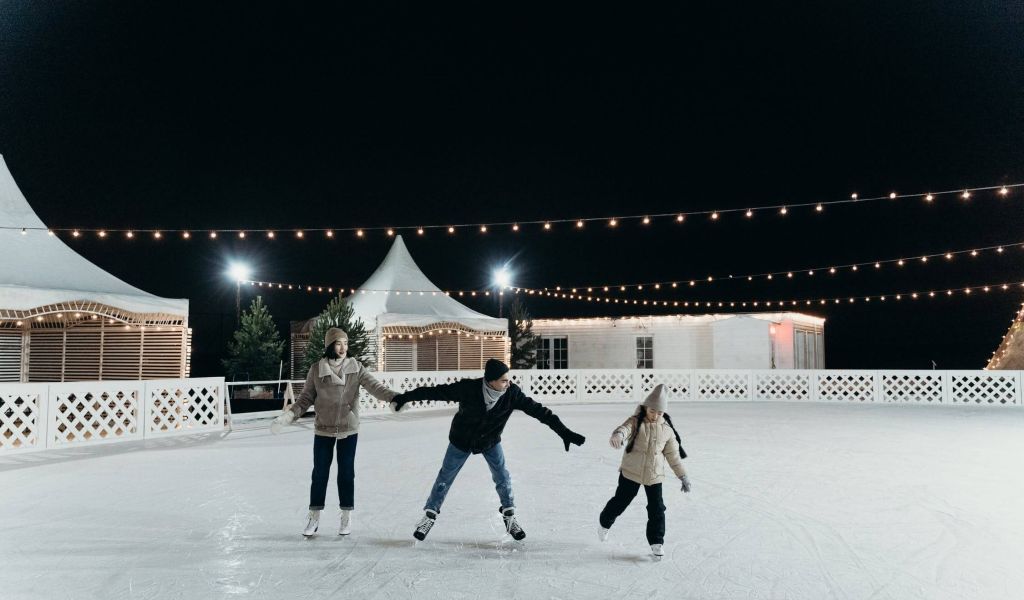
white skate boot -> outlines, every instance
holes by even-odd
[[[351,534],[352,516],[352,511],[343,509],[341,511],[339,534],[343,536]]]
[[[311,537],[317,532],[318,528],[321,510],[309,510],[307,523],[303,532],[303,535],[307,537]]]

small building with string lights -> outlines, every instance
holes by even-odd
[[[4,249],[0,267],[0,382],[53,382],[91,380],[180,378],[189,376],[191,331],[188,327],[188,299],[164,299],[127,284],[79,255],[51,233],[29,205],[0,155],[0,248]]]
[[[382,371],[433,371],[482,369],[489,357],[509,362],[508,320],[491,317],[468,308],[433,284],[415,263],[399,234],[379,267],[349,298],[356,317],[362,320],[370,335],[370,368]],[[310,342],[309,333],[315,318],[291,323],[291,377],[302,377],[299,367]]]
[[[539,338],[536,368],[547,369],[646,369],[825,369],[824,334],[825,319],[796,312],[766,313],[636,316],[592,318],[534,319],[532,330]]]

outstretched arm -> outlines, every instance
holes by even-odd
[[[359,383],[369,394],[382,401],[389,402],[391,401],[398,394],[377,380],[364,366],[360,365]]]
[[[519,392],[513,401],[513,408],[518,409],[547,425],[562,438],[567,453],[571,443],[581,447],[585,441],[585,437],[568,429],[552,411],[541,404]]]
[[[460,403],[460,396],[457,383],[435,386],[425,386],[417,388],[408,392],[397,394],[391,400],[395,406],[396,411],[401,409],[407,402],[429,400]]]

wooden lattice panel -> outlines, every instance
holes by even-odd
[[[838,371],[831,370],[817,372],[815,386],[818,401],[847,401],[874,402],[876,398],[876,375],[874,371]]]
[[[19,382],[21,378],[22,360],[22,347],[23,335],[21,331],[16,329],[0,329],[0,382]]]
[[[881,372],[881,400],[887,402],[940,404],[945,402],[944,382],[945,376],[944,371],[931,371],[891,372]]]
[[[30,335],[29,342],[28,369],[28,382],[63,382],[63,368],[64,334],[63,330],[33,330]]]
[[[383,342],[384,356],[384,371],[412,371],[413,369],[415,340],[411,339],[386,338]]]
[[[45,426],[42,409],[47,399],[45,386],[21,386],[19,392],[9,393],[0,393],[0,452],[7,451],[35,449],[44,445]]]
[[[416,371],[434,371],[438,370],[438,344],[435,336],[426,336],[417,340]]]
[[[457,335],[453,334],[442,334],[436,336],[437,340],[437,364],[439,370],[459,370],[459,339]]]
[[[1021,402],[1021,377],[1019,371],[1006,371],[995,370],[982,372],[974,371],[948,371],[951,404],[995,406],[1019,406]]]
[[[149,382],[146,387],[147,401],[146,411],[147,435],[174,433],[212,429],[216,430],[222,428],[222,390],[220,380],[215,378],[206,379],[176,380]]]
[[[141,386],[136,382],[81,382],[50,386],[50,442],[53,447],[120,439],[134,439],[142,436],[138,424],[140,420],[140,402]]]
[[[466,336],[458,338],[459,346],[459,370],[473,370],[482,369],[484,360],[482,350],[482,342],[478,337]]]
[[[64,363],[64,381],[95,381],[101,379],[101,366],[103,331],[102,324],[95,322],[91,323],[86,322],[67,329],[65,340]]]
[[[768,372],[755,372],[755,399],[762,401],[809,401],[812,397],[812,379],[811,372],[806,371],[773,370]]]

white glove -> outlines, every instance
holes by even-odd
[[[688,478],[685,474],[680,477],[681,485],[681,491],[685,493],[690,493],[691,486]]]
[[[275,435],[280,434],[285,426],[290,425],[295,419],[294,413],[290,410],[285,410],[270,424],[271,433]]]
[[[617,449],[621,448],[623,444],[624,440],[624,435],[622,431],[616,430],[611,437],[609,441],[612,448]]]

